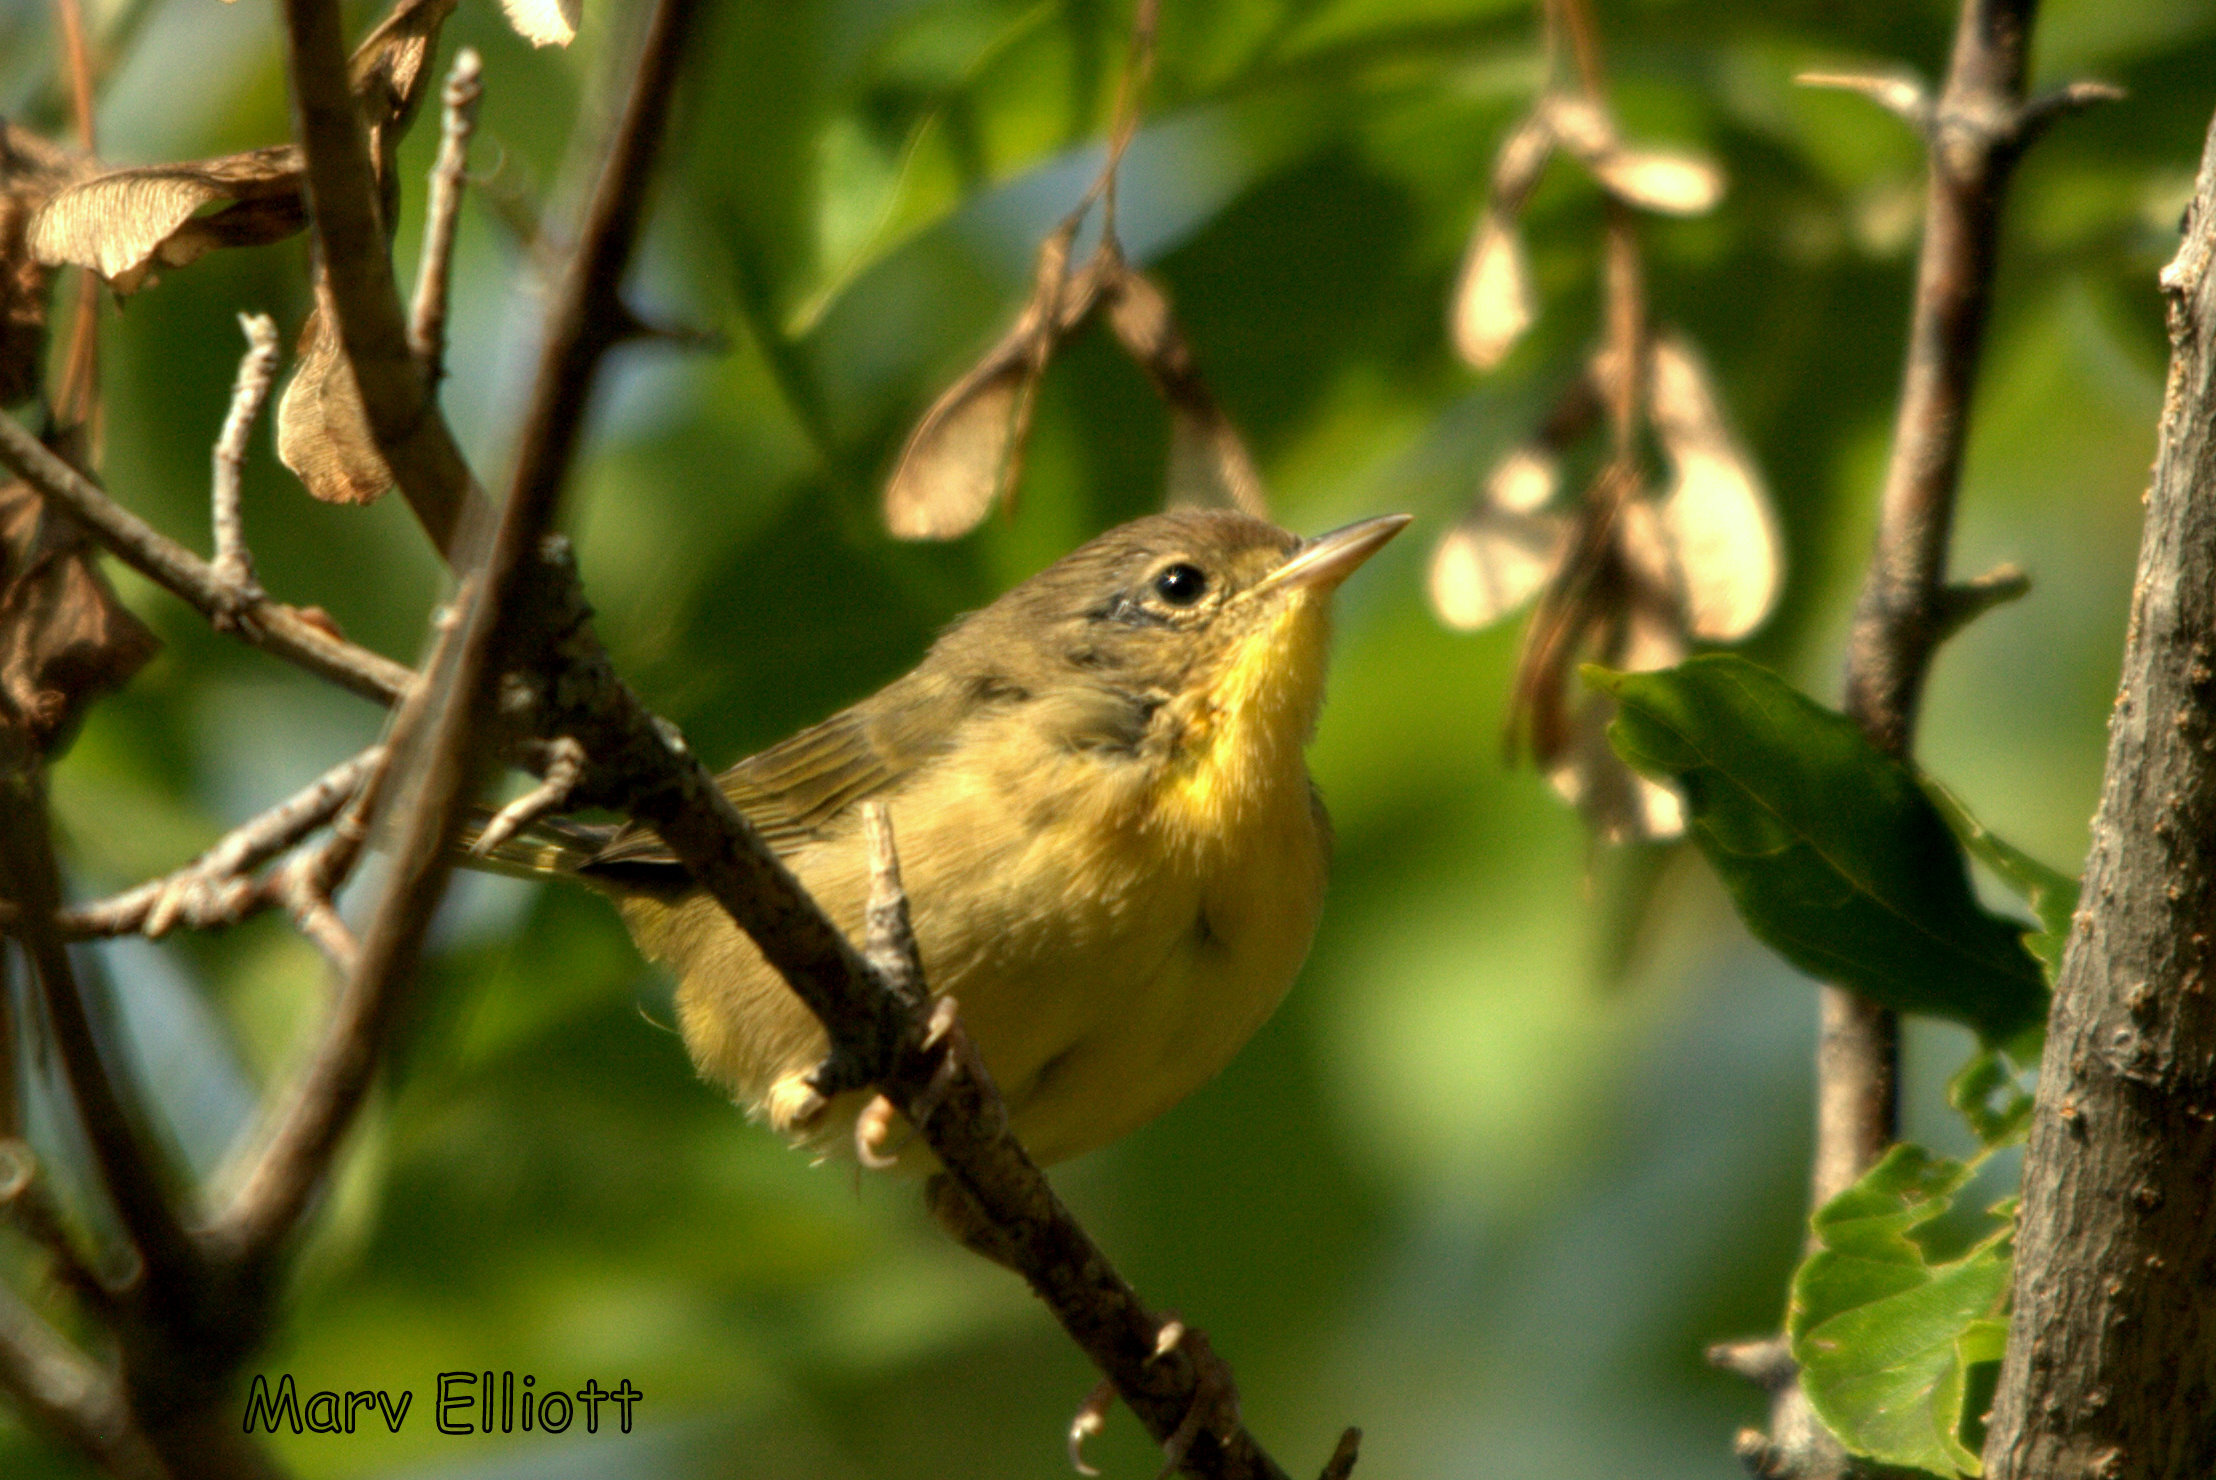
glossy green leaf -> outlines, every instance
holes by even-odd
[[[1949,1210],[1976,1166],[1934,1157],[1921,1147],[1904,1144],[1815,1214],[1812,1222],[1819,1246],[1796,1273],[1786,1328],[1805,1392],[1816,1413],[1851,1452],[1888,1464],[1942,1474],[1979,1474],[1980,1459],[1965,1439],[1966,1399],[1974,1366],[1999,1360],[2007,1328],[1999,1313],[2008,1290],[2013,1227],[2005,1227],[1956,1260],[1932,1262],[1910,1233]]]
[[[1920,778],[1924,788],[1959,841],[2029,906],[2041,926],[2024,934],[2025,945],[2040,962],[2050,988],[2057,975],[2079,895],[2079,881],[2036,860],[1988,830],[1950,789],[1929,776]]]
[[[1711,654],[1659,672],[1630,674],[1587,667],[1586,680],[1616,698],[1620,710],[1608,733],[1619,756],[1640,773],[1676,785],[1686,801],[1689,831],[1724,882],[1749,929],[1796,966],[1899,1010],[1949,1018],[1972,1026],[1987,1042],[2024,1048],[2043,1026],[2047,994],[2043,973],[2020,939],[2021,927],[1981,908],[1971,890],[1962,851],[1909,768],[1874,748],[1851,721],[1809,700],[1766,670],[1735,656]]]

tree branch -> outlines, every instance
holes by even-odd
[[[1994,1480],[2071,1475],[2197,1480],[2216,1472],[2216,1222],[2208,1217],[2209,1188],[2216,1183],[2216,1001],[2210,995],[2211,936],[2216,934],[2216,272],[2216,125],[2211,126],[2182,247],[2160,279],[2168,296],[2172,358],[2103,788],[2078,915],[2057,983],[2026,1162],[2016,1252],[2011,1330],[1985,1456]]]
[[[122,1394],[109,1377],[79,1354],[6,1285],[0,1282],[0,1386],[33,1421],[64,1439],[114,1480],[170,1480],[169,1473],[134,1422]]]
[[[220,627],[226,622],[244,640],[365,698],[389,705],[406,691],[415,676],[407,667],[337,637],[293,608],[226,579],[217,569],[109,498],[95,483],[53,453],[12,417],[0,412],[0,462],[41,494],[70,512],[126,564],[183,599]]]
[[[1924,228],[1901,392],[1875,542],[1850,635],[1843,707],[1876,745],[1893,756],[1908,757],[1926,676],[1937,644],[1963,621],[1967,597],[1947,585],[1947,564],[1956,495],[1997,258],[2001,214],[2009,177],[2031,134],[2024,97],[2030,31],[2037,0],[1963,0],[1944,87],[1934,102],[1898,79],[1811,78],[1813,85],[1853,87],[1919,125],[1927,139],[1928,171]],[[1881,1156],[1897,1134],[1900,1025],[1895,1014],[1839,986],[1822,987],[1816,1145],[1811,1174],[1811,1203],[1819,1207],[1850,1185]],[[1814,1478],[1844,1475],[1847,1461],[1835,1440],[1816,1422],[1796,1382],[1776,1392],[1769,1437],[1741,1450],[1759,1473]]]
[[[431,382],[410,343],[395,284],[375,174],[348,73],[348,62],[336,0],[284,0],[288,72],[293,87],[296,128],[303,149],[312,238],[331,293],[337,329],[380,452],[418,520],[450,564],[491,526],[491,513],[433,397]]]
[[[425,378],[434,387],[443,376],[446,322],[452,260],[466,176],[468,146],[474,130],[476,109],[482,94],[481,61],[473,48],[461,48],[442,90],[442,127],[440,148],[431,173],[424,235],[409,323],[409,342]]]
[[[271,888],[250,878],[253,870],[331,821],[384,763],[387,747],[376,744],[337,766],[291,797],[237,827],[184,867],[102,901],[59,911],[55,927],[65,938],[79,939],[141,933],[157,938],[178,924],[197,930],[236,924],[257,910],[282,901]]]
[[[384,747],[391,756],[409,758],[413,786],[394,834],[395,864],[362,947],[345,952],[353,958],[313,1058],[266,1121],[259,1151],[228,1205],[200,1234],[200,1246],[212,1262],[239,1274],[250,1289],[260,1287],[320,1185],[380,1062],[418,964],[421,942],[453,866],[451,847],[463,795],[474,771],[476,690],[461,685],[474,676],[465,663],[467,639],[455,640],[463,621],[474,625],[486,608],[472,596],[483,585],[468,581],[444,615],[439,640],[426,667],[426,678],[398,708]],[[343,846],[358,847],[367,827],[366,807],[377,799],[357,796],[358,826],[338,832]]]
[[[265,400],[276,368],[279,352],[276,328],[269,316],[241,314],[238,319],[250,345],[239,366],[230,408],[214,449],[212,487],[213,568],[222,581],[247,598],[264,597],[257,582],[244,536],[240,503],[240,482],[250,429]]]
[[[153,1279],[174,1280],[189,1272],[192,1264],[182,1230],[168,1202],[162,1176],[144,1148],[105,1065],[64,944],[53,922],[60,895],[45,807],[43,777],[35,758],[13,759],[0,783],[0,886],[14,911],[8,930],[22,942],[38,980],[57,1051],[119,1217]]]

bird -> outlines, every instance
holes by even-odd
[[[1216,1074],[1280,1004],[1306,958],[1322,907],[1331,829],[1303,756],[1323,703],[1332,596],[1338,584],[1409,522],[1409,515],[1377,516],[1310,540],[1240,511],[1181,508],[1112,528],[945,629],[915,668],[867,698],[724,771],[718,784],[837,925],[858,941],[870,882],[862,803],[881,801],[894,831],[927,988],[958,1003],[959,1019],[1000,1089],[1014,1134],[1041,1166],[1113,1142],[1163,1113]],[[826,1102],[810,1082],[829,1045],[822,1025],[650,828],[548,820],[489,849],[490,862],[516,872],[567,874],[610,895],[641,952],[675,975],[678,1027],[697,1071],[791,1143],[826,1154],[851,1141],[863,1093]],[[913,1140],[890,1158],[918,1173],[936,1165]]]

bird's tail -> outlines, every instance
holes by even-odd
[[[552,874],[575,875],[615,838],[615,826],[580,823],[560,818],[539,819],[480,853],[478,845],[495,813],[490,807],[474,806],[456,843],[466,866],[519,877],[540,877]]]

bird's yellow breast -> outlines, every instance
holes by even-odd
[[[1328,838],[1300,753],[1320,707],[1327,620],[1322,599],[1291,601],[1227,652],[1217,672],[1185,688],[1161,718],[1163,752],[1141,758],[1070,745],[1051,714],[1000,716],[886,798],[929,986],[958,1000],[962,1020],[999,1084],[1018,1137],[1042,1163],[1099,1146],[1152,1119],[1216,1073],[1276,1007],[1304,959],[1321,906]],[[696,894],[673,906],[633,899],[622,906],[643,948],[678,972],[680,1021],[697,1066],[749,1108],[798,1140],[829,1141],[851,1126],[853,1107],[801,1126],[791,1112],[808,1100],[799,1082],[826,1049],[821,1028],[711,900]],[[840,926],[858,937],[868,881],[860,829],[850,828],[796,850],[787,862]]]

